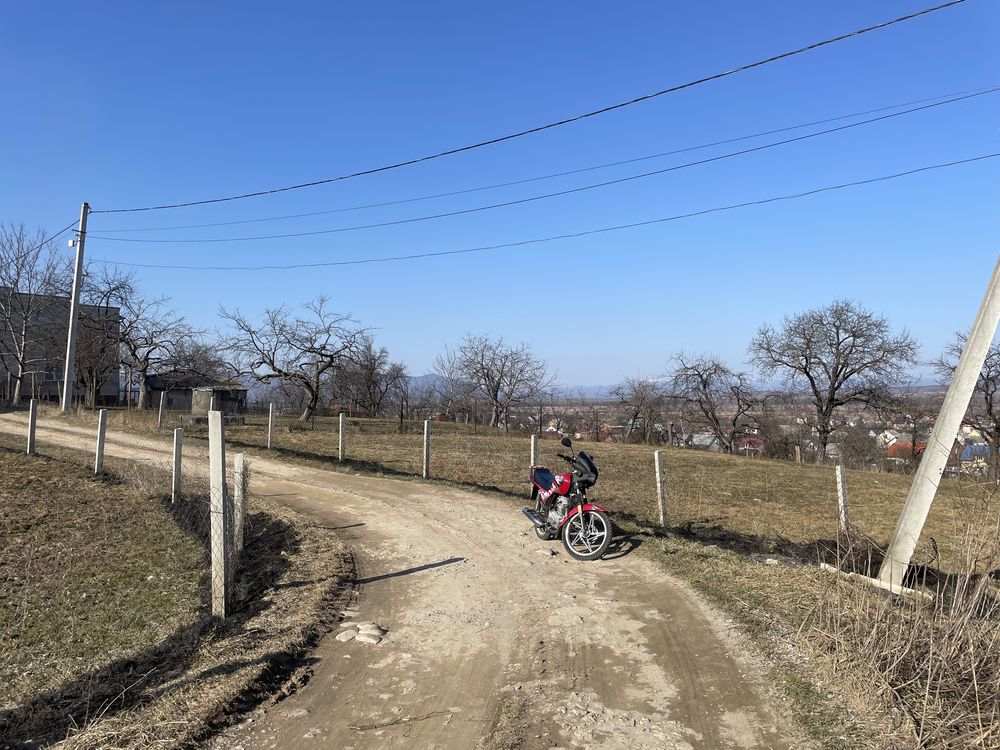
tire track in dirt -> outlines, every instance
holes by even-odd
[[[487,748],[499,722],[522,748],[806,748],[743,651],[740,638],[687,587],[641,556],[630,554],[594,563],[573,562],[555,542],[539,542],[510,503],[435,484],[343,474],[255,457],[252,493],[277,498],[348,541],[358,564],[357,599],[360,619],[374,621],[389,629],[388,637],[375,647],[326,637],[314,651],[311,681],[278,704],[262,708],[212,742],[218,748]],[[38,437],[81,448],[92,444],[90,431],[40,419]],[[107,448],[112,455],[135,454],[136,438],[109,430]],[[0,430],[23,429],[23,421],[0,416]],[[143,440],[143,454],[156,461],[156,441]]]

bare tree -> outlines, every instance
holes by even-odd
[[[725,453],[732,453],[738,429],[749,422],[751,413],[761,405],[761,399],[752,385],[746,373],[733,371],[716,358],[706,355],[692,357],[679,353],[673,358],[675,365],[669,376],[672,396],[694,411],[696,421],[702,422],[718,440]]]
[[[101,266],[99,271],[88,266],[81,289],[81,306],[77,332],[76,353],[76,371],[77,384],[83,389],[85,404],[91,408],[97,405],[97,398],[100,390],[112,382],[114,386],[114,398],[118,397],[121,359],[121,309],[125,300],[136,294],[134,277],[113,267]],[[60,333],[65,334],[65,327]]]
[[[764,324],[758,331],[749,348],[752,361],[764,375],[783,374],[790,385],[808,394],[815,410],[819,447],[817,463],[824,460],[837,409],[848,404],[875,406],[888,400],[891,387],[905,380],[905,367],[916,363],[917,344],[906,330],[893,335],[887,320],[850,301],[837,300],[827,306],[785,318],[780,330]]]
[[[475,413],[475,403],[478,395],[478,387],[465,370],[463,361],[458,350],[447,349],[443,354],[438,355],[433,366],[433,371],[437,378],[432,386],[440,413],[451,419],[456,419],[460,413],[465,413],[467,422],[469,413]]]
[[[64,292],[65,281],[69,276],[68,261],[61,258],[42,229],[30,237],[24,225],[0,224],[0,364],[8,374],[10,385],[7,395],[12,405],[21,399],[25,376],[29,372],[53,366],[49,361],[52,350],[50,340],[44,340],[44,329],[52,329],[48,319],[61,307],[58,295]]]
[[[332,370],[344,364],[362,332],[354,326],[351,317],[330,312],[327,307],[328,298],[321,296],[303,306],[307,315],[298,318],[284,305],[266,310],[258,324],[237,311],[220,310],[220,316],[231,324],[233,330],[226,345],[233,358],[232,364],[236,372],[266,384],[276,380],[286,382],[301,391],[305,398],[305,405],[299,420],[310,420],[316,409],[325,377]]]
[[[509,427],[508,422],[512,410],[530,402],[539,400],[552,384],[552,377],[548,374],[546,364],[535,356],[527,344],[508,345],[501,336],[495,340],[484,335],[467,335],[453,352],[447,351],[438,361],[436,371],[449,373],[456,382],[462,381],[474,387],[476,392],[481,395],[490,411],[490,426],[500,426]]]
[[[178,339],[167,355],[159,362],[158,371],[176,371],[209,379],[222,380],[233,373],[237,368],[227,363],[223,355],[225,348],[223,344],[210,342],[200,338],[182,338]],[[200,336],[196,331],[193,336]]]
[[[196,335],[184,318],[168,307],[165,298],[150,298],[141,293],[133,284],[120,301],[121,317],[121,338],[123,363],[135,377],[139,387],[137,409],[146,409],[148,396],[147,379],[164,364],[171,361],[179,347]]]
[[[625,422],[627,440],[648,443],[653,442],[658,433],[657,428],[661,422],[669,399],[663,383],[658,380],[628,378],[611,388],[610,394],[617,401],[619,410]]]
[[[981,433],[990,448],[989,478],[995,481],[1000,479],[1000,344],[993,342],[988,350],[984,363],[974,389],[974,395],[969,407],[965,422]],[[954,374],[957,363],[966,344],[967,334],[956,333],[954,341],[947,346],[942,356],[932,364],[943,380],[950,382]]]
[[[493,341],[488,336],[466,336],[459,348],[460,361],[467,376],[480,388],[491,411],[489,426],[507,426],[511,410],[543,396],[553,381],[544,362],[537,358],[526,344],[507,345],[501,337]]]
[[[358,337],[355,345],[350,352],[345,364],[336,374],[334,389],[342,397],[346,396],[365,415],[374,417],[382,415],[386,397],[392,391],[398,391],[406,375],[405,365],[390,360],[389,353],[385,347],[376,347],[373,339],[369,334],[362,333]]]

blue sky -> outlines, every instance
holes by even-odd
[[[96,210],[211,198],[339,175],[517,131],[730,68],[925,7],[924,2],[838,3],[474,3],[21,3],[8,5],[0,32],[0,76],[7,106],[0,122],[0,218],[56,231],[75,218],[84,199]],[[484,253],[362,266],[260,273],[136,270],[146,291],[167,296],[194,324],[212,329],[219,304],[253,314],[280,303],[294,306],[320,294],[367,326],[415,375],[428,370],[437,354],[470,331],[528,342],[571,384],[594,384],[662,372],[673,351],[711,352],[738,366],[758,325],[846,296],[909,328],[932,359],[955,330],[969,326],[998,253],[997,159],[834,193],[606,234]],[[312,237],[237,243],[142,244],[95,239],[100,236],[197,239],[313,231],[445,212],[589,184],[736,149],[726,146],[537,183],[382,208],[236,226],[127,234],[112,230],[236,221],[348,207],[475,187],[650,154],[910,101],[1000,84],[995,48],[1000,6],[986,0],[968,3],[738,75],[544,133],[408,168],[307,190],[207,207],[91,218],[87,255],[93,259],[188,265],[288,264],[460,249],[616,225],[778,195],[996,152],[1000,93],[670,174],[519,206],[406,225]]]

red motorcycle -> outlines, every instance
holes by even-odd
[[[521,510],[531,521],[538,537],[547,541],[560,536],[568,555],[579,560],[598,560],[605,554],[612,537],[612,526],[607,509],[587,501],[586,490],[597,482],[598,470],[590,456],[583,451],[570,455],[554,454],[569,464],[571,471],[555,475],[549,468],[542,466],[531,466],[532,499],[535,503],[534,508],[526,507]],[[563,438],[560,444],[572,450],[572,442],[567,438]]]

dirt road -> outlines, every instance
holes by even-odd
[[[349,475],[254,458],[252,493],[275,498],[314,518],[347,540],[355,555],[358,571],[355,621],[373,621],[389,631],[377,646],[327,636],[315,651],[312,677],[300,691],[214,740],[219,748],[528,748],[806,748],[757,673],[738,636],[685,586],[624,544],[600,563],[581,563],[569,559],[558,543],[538,541],[515,506],[507,501],[427,483]],[[37,439],[90,447],[92,434],[42,419]],[[108,453],[135,456],[140,449],[133,437],[109,430]],[[23,431],[24,415],[0,416],[0,429]],[[145,444],[144,453],[161,461],[165,442]]]

